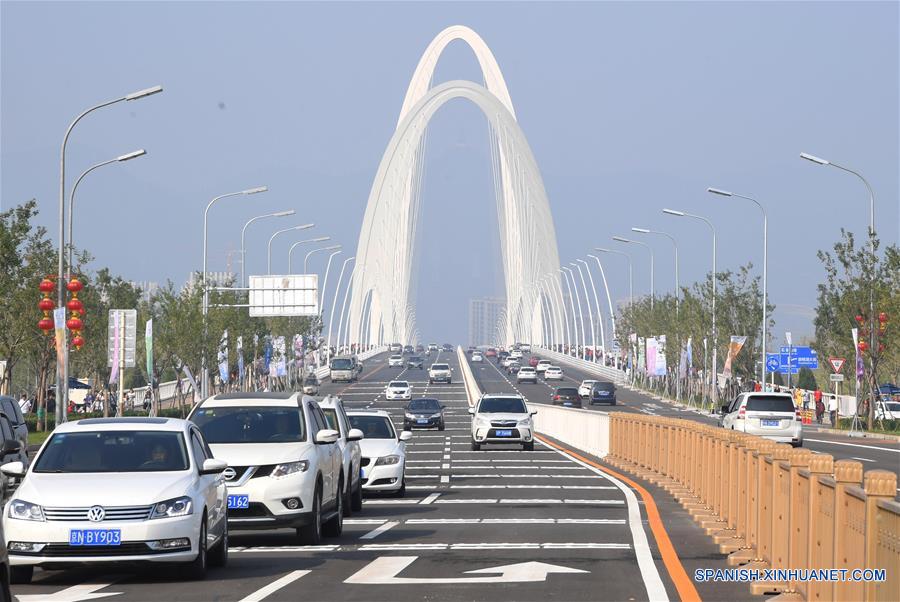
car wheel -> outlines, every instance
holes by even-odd
[[[534,442],[523,443],[523,450],[526,451],[534,451]]]
[[[9,578],[11,584],[27,584],[31,582],[34,568],[33,566],[9,566]]]
[[[471,450],[474,451],[478,451],[481,449],[481,445],[473,440],[471,443]]]
[[[228,532],[227,521],[226,523],[224,532],[216,546],[209,552],[208,565],[214,567],[222,567],[226,566],[228,557]]]
[[[356,489],[353,492],[351,496],[351,507],[354,512],[358,512],[362,510],[363,503],[362,488],[362,483],[358,480]]]
[[[207,517],[204,511],[201,521],[201,527],[198,542],[198,553],[196,558],[192,561],[184,565],[182,569],[182,575],[185,579],[194,581],[203,580],[206,575],[208,558],[207,553]]]
[[[343,512],[345,517],[353,516],[352,515],[354,511],[352,507],[351,499],[352,497],[352,483],[348,481],[346,489],[343,498]],[[351,467],[352,470],[352,464]]]
[[[406,489],[405,481],[405,477],[402,477],[401,484],[400,488],[394,493],[394,497],[401,498],[405,497]]]
[[[445,424],[442,422],[441,422],[438,428],[439,431],[444,431],[445,429]]]
[[[307,525],[297,528],[297,536],[301,543],[305,545],[320,545],[322,535],[321,522],[321,501],[322,493],[319,485],[317,483],[313,500],[313,506],[311,512],[311,522]]]
[[[336,496],[336,503],[335,514],[323,527],[323,532],[326,537],[337,537],[341,535],[343,528],[343,501],[344,497],[342,493]],[[337,492],[341,492],[343,489],[343,475],[339,479]]]
[[[804,442],[800,441],[798,442],[792,442],[792,447],[797,448],[802,447],[803,443]]]

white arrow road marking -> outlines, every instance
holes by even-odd
[[[21,602],[78,602],[103,598],[118,595],[122,595],[122,592],[110,592],[96,593],[97,590],[108,587],[119,580],[112,580],[105,583],[85,583],[69,587],[52,594],[37,594],[21,595],[15,596]]]
[[[404,578],[396,576],[416,560],[418,556],[381,556],[372,561],[365,567],[347,579],[344,583],[357,584],[456,584],[479,583],[536,582],[546,581],[547,575],[553,573],[589,573],[587,571],[538,562],[528,562],[468,571],[467,574],[491,574],[497,576],[444,578]]]
[[[258,602],[264,599],[268,596],[290,584],[304,576],[310,572],[309,570],[296,570],[271,583],[243,598],[240,602]]]

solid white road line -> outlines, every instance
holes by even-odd
[[[525,485],[451,485],[450,489],[568,489],[591,490],[614,490],[618,488],[612,486],[578,486],[556,485],[537,485],[527,484]]]
[[[458,519],[407,519],[404,524],[521,524],[626,524],[626,519],[567,519],[545,518],[512,518],[508,519],[498,518],[460,518]]]
[[[851,459],[858,460],[858,461],[871,462],[873,463],[877,461],[876,460],[868,459],[869,458],[855,457],[851,457]]]
[[[295,570],[266,586],[243,598],[240,602],[258,602],[264,599],[268,596],[290,584],[311,572],[308,570]]]
[[[356,525],[379,525],[384,523],[387,519],[354,519],[348,518],[343,521],[345,526]]]
[[[373,539],[377,537],[381,534],[400,524],[399,521],[388,521],[371,531],[360,537],[360,539],[364,540],[368,540]]]
[[[827,440],[823,440],[804,438],[804,441],[822,443],[832,445],[855,447],[874,450],[886,451],[896,453],[900,453],[900,448],[897,449],[881,447],[870,445],[864,445],[851,443],[839,442]]]

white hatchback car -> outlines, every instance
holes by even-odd
[[[385,390],[385,398],[388,400],[401,400],[408,401],[412,399],[412,389],[410,385],[407,381],[390,381]]]
[[[294,528],[298,537],[304,544],[319,544],[322,535],[337,536],[342,533],[345,481],[342,452],[337,443],[341,433],[329,427],[325,416],[314,398],[290,392],[222,393],[197,404],[189,417],[204,434],[216,457],[228,461],[230,467],[224,474],[228,490],[228,522],[232,529],[259,529]]]
[[[404,357],[402,355],[398,355],[394,354],[396,355],[391,355],[388,359],[388,363],[389,367],[403,367],[405,363]]]
[[[593,380],[583,380],[578,388],[578,392],[581,397],[590,397],[593,385],[599,381]]]
[[[343,403],[340,397],[330,395],[318,402],[326,418],[329,428],[337,431],[341,434],[337,444],[342,453],[344,474],[348,476],[346,480],[344,507],[344,513],[347,517],[353,512],[362,511],[361,453],[359,441],[364,437],[362,432],[350,426]]]
[[[563,380],[563,373],[562,369],[556,366],[548,366],[544,371],[543,375],[545,380]]]
[[[1,470],[5,476],[25,476],[3,512],[12,583],[29,583],[35,566],[55,568],[116,563],[179,563],[186,579],[203,579],[208,566],[223,566],[227,561],[228,537],[226,489],[221,475],[228,464],[214,457],[197,427],[185,420],[165,418],[100,418],[70,422],[59,426],[41,448],[27,472],[21,462],[6,463]]]
[[[399,497],[405,495],[405,477],[406,443],[412,436],[412,432],[404,431],[398,434],[388,413],[384,411],[348,411],[347,415],[352,427],[363,432],[364,437],[360,442],[362,457],[362,474],[363,490],[369,492],[393,492]]]
[[[529,410],[523,397],[510,394],[484,394],[480,399],[477,405],[468,411],[473,417],[471,428],[471,449],[477,451],[486,443],[521,444],[524,450],[530,451],[534,450],[534,431],[533,416],[537,411]]]

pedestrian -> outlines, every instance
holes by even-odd
[[[838,403],[836,395],[832,394],[829,401],[829,409],[831,424],[833,428],[837,425],[837,421]]]
[[[815,402],[815,406],[816,416],[818,424],[822,424],[822,418],[825,411],[825,407],[821,397],[820,391],[817,391],[818,395]]]
[[[22,393],[18,403],[21,411],[24,414],[22,415],[30,413],[32,405],[32,403],[25,393]]]

